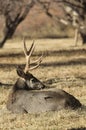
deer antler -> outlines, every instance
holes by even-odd
[[[38,68],[40,64],[42,61],[43,55],[32,63],[32,64],[35,63],[36,63],[36,65],[32,67],[30,67],[31,63],[30,65],[30,58],[33,52],[35,47],[34,42],[34,40],[29,50],[28,51],[26,45],[25,41],[25,37],[23,41],[24,45],[24,52],[26,59],[26,65],[24,71],[25,73],[31,70]]]

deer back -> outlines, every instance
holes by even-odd
[[[49,111],[57,111],[61,109],[71,108],[72,109],[76,109],[82,106],[81,105],[81,104],[75,97],[64,91],[59,89],[45,90],[46,89],[42,90],[18,90],[14,92],[11,92],[9,98],[8,102],[7,103],[7,108],[11,111],[15,113],[39,113]]]

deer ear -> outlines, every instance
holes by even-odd
[[[21,68],[17,68],[17,71],[16,69],[18,76],[19,76],[23,78],[25,77],[25,73],[24,72]]]

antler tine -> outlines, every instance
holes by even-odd
[[[34,40],[27,54],[29,55],[29,58],[33,52],[35,47],[34,42]]]
[[[42,61],[43,57],[43,53],[39,58],[31,63],[32,64]]]
[[[24,46],[24,53],[26,57],[28,54],[29,58],[33,52],[35,47],[34,42],[34,40],[28,52],[25,41],[25,37],[23,40]]]
[[[23,38],[24,48],[24,53],[26,57],[27,55],[27,50],[25,40],[25,38]]]
[[[34,69],[38,68],[41,63],[43,58],[43,53],[42,56],[32,63],[37,63],[37,65],[36,65],[33,67],[32,67],[29,69],[30,71]]]
[[[24,45],[24,52],[26,59],[26,65],[24,70],[25,74],[28,70],[29,72],[30,66],[30,58],[32,53],[33,53],[35,45],[34,47],[34,40],[29,50],[28,52],[27,49],[25,41],[25,38],[23,39],[24,43],[23,41]]]
[[[24,45],[24,52],[26,59],[26,65],[24,71],[25,73],[34,69],[38,68],[42,61],[43,55],[42,53],[42,56],[33,62],[32,64],[35,63],[37,64],[33,67],[30,67],[31,63],[30,65],[30,59],[31,55],[33,52],[35,47],[34,42],[34,40],[28,52],[25,41],[25,38],[23,39],[24,43],[23,41]]]

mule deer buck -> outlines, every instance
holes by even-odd
[[[31,54],[33,53],[34,47],[34,43],[33,43],[28,52],[26,47],[25,40],[24,43],[24,53],[26,57],[26,65],[24,71],[23,69],[19,67],[17,70],[17,73],[20,78],[18,78],[9,95],[9,97],[7,103],[7,109],[14,113],[39,113],[49,111],[57,111],[61,109],[67,108],[76,109],[80,107],[81,107],[81,103],[75,97],[68,93],[63,90],[57,89],[45,89],[46,86],[40,81],[32,75],[29,71],[30,71],[38,67],[39,67],[40,64],[42,60],[42,56],[37,60],[33,62],[37,64],[33,67],[31,67],[30,60]]]

